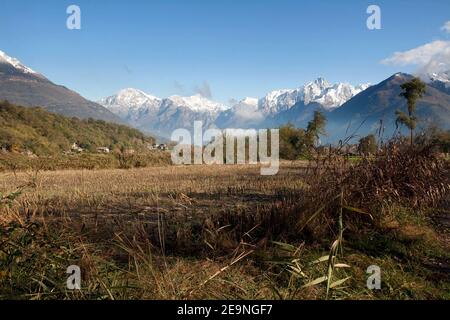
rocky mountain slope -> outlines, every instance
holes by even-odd
[[[83,119],[90,118],[103,120],[113,122],[123,122],[120,117],[99,104],[88,100],[84,98],[77,93],[63,86],[57,85],[52,82],[42,75],[21,63],[17,59],[10,57],[0,50],[0,100],[7,100],[12,103],[19,105],[30,107],[37,106],[43,107],[49,111],[68,116],[74,116]]]

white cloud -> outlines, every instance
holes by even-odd
[[[441,30],[446,31],[444,32],[450,33],[450,21],[448,21],[442,26]]]
[[[241,119],[246,120],[253,120],[258,121],[262,119],[264,117],[262,113],[258,110],[249,106],[245,107],[240,107],[235,109],[235,112],[237,116]]]
[[[212,94],[210,86],[208,82],[206,81],[204,81],[202,85],[194,87],[194,92],[201,95],[206,98],[210,99],[212,98]]]
[[[419,69],[417,73],[420,74],[427,74],[443,72],[450,70],[450,41],[438,40],[431,42],[413,49],[401,52],[395,52],[392,56],[381,61],[381,63],[388,65],[399,66],[416,65]]]
[[[401,52],[396,52],[390,57],[382,61],[383,64],[392,65],[398,65],[402,66],[409,65],[423,65],[427,64],[437,56],[449,50],[450,50],[450,41],[437,40],[410,50]]]

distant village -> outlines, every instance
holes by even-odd
[[[92,152],[87,149],[81,147],[78,143],[73,143],[70,148],[71,149],[63,152],[64,156],[65,155],[77,154],[85,152]],[[159,151],[165,151],[169,149],[166,144],[151,144],[147,145],[148,150]],[[104,146],[100,146],[94,149],[96,153],[104,154],[108,154],[112,152],[111,148]],[[32,158],[37,156],[36,154],[29,150],[18,152],[22,154]],[[122,152],[129,155],[136,152],[135,150],[130,148],[131,149],[126,149]],[[0,154],[11,153],[3,146],[0,150]]]
[[[71,147],[70,151],[66,151],[65,154],[69,154],[85,152],[86,150],[78,145],[77,143],[73,143]],[[168,146],[165,144],[150,144],[146,147],[150,150],[157,150],[164,151],[168,150]],[[100,146],[95,149],[97,153],[109,154],[111,151],[109,147],[104,146]],[[136,150],[132,149],[127,149],[123,151],[126,154],[134,154]]]

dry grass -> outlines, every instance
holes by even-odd
[[[303,187],[301,180],[304,170],[304,164],[287,164],[283,166],[282,174],[272,177],[262,177],[258,167],[240,166],[207,166],[161,167],[124,170],[78,170],[6,173],[0,174],[0,193],[5,194],[15,191],[17,186],[26,184],[31,180],[35,183],[8,205],[2,207],[1,223],[8,231],[3,233],[12,247],[19,247],[17,254],[29,263],[18,268],[25,275],[9,280],[14,282],[19,296],[25,292],[31,292],[39,298],[45,298],[42,280],[31,286],[22,287],[16,282],[23,283],[28,275],[33,274],[33,279],[46,278],[50,284],[59,283],[57,293],[48,297],[71,297],[64,289],[62,279],[66,278],[63,265],[59,265],[59,274],[47,269],[45,260],[40,260],[36,254],[49,255],[56,248],[65,247],[56,254],[66,263],[73,261],[81,265],[88,283],[105,284],[87,286],[89,294],[80,298],[102,297],[141,298],[204,298],[235,297],[258,298],[266,296],[269,289],[259,288],[260,282],[253,289],[251,283],[256,281],[250,271],[253,267],[247,263],[237,265],[236,255],[218,255],[207,240],[216,241],[203,229],[203,224],[212,217],[228,211],[253,210],[299,193]],[[51,242],[51,247],[45,247],[38,251],[30,252],[30,248],[44,242]],[[125,287],[126,295],[117,289],[106,290],[106,288]],[[228,284],[229,292],[223,290],[221,283]],[[215,261],[209,260],[207,256],[216,257]],[[244,288],[240,288],[239,283],[245,283]]]
[[[170,152],[154,150],[153,151],[142,152],[131,154],[124,154],[120,152],[115,152],[108,154],[89,153],[71,154],[58,154],[39,157],[10,152],[6,153],[0,153],[0,172],[16,172],[29,170],[34,171],[62,170],[73,169],[78,170],[85,169],[89,170],[100,169],[125,169],[171,165]]]
[[[340,299],[445,298],[449,283],[446,277],[435,278],[436,272],[422,265],[426,259],[450,259],[445,253],[446,247],[430,228],[410,219],[403,206],[391,207],[401,217],[407,216],[408,226],[390,224],[389,234],[378,230],[389,230],[380,224],[367,233],[342,236],[343,229],[349,227],[347,218],[337,229],[339,212],[334,205],[318,211],[336,189],[336,183],[318,185],[317,170],[307,170],[304,162],[283,162],[277,176],[261,176],[258,166],[206,166],[160,167],[123,170],[78,170],[0,173],[0,194],[7,195],[0,204],[0,297],[18,298],[107,299],[318,299],[326,297]],[[382,281],[385,289],[376,293],[365,288],[365,267],[377,263],[391,274]],[[82,292],[72,292],[65,288],[65,268],[71,264],[80,265],[83,271]],[[302,224],[311,217],[313,207],[317,213],[314,221],[332,231],[318,237],[311,226],[301,229]],[[332,264],[311,262],[330,253]],[[346,163],[339,174],[344,176],[349,167]],[[309,286],[315,279],[323,279],[321,283]],[[350,279],[344,284],[335,283],[340,279]],[[338,245],[329,248],[337,236]],[[345,256],[339,253],[344,244]],[[344,199],[334,197],[338,204]],[[391,219],[403,220],[391,214]],[[347,263],[351,268],[340,268]]]
[[[112,216],[125,215],[130,218],[151,215],[159,210],[165,213],[191,215],[211,214],[224,209],[245,207],[272,202],[283,197],[300,192],[304,184],[301,177],[304,170],[303,165],[286,165],[278,176],[264,177],[260,175],[258,167],[238,166],[197,166],[148,168],[124,170],[74,170],[41,172],[36,177],[34,172],[0,173],[0,192],[5,193],[15,190],[17,186],[25,184],[33,179],[37,187],[24,193],[16,202],[14,208],[24,212],[28,215],[44,215],[50,213],[61,216],[65,214],[86,215],[100,213]]]

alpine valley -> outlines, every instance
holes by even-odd
[[[387,137],[396,131],[395,110],[406,109],[405,101],[400,96],[400,85],[414,77],[408,74],[397,73],[375,85],[364,84],[354,85],[343,82],[332,84],[323,78],[319,78],[296,88],[275,90],[268,93],[263,97],[248,97],[229,105],[214,101],[198,94],[191,96],[172,96],[165,98],[160,98],[137,89],[129,88],[121,90],[116,94],[102,99],[97,102],[89,101],[70,89],[53,83],[41,74],[34,71],[17,60],[0,51],[0,100],[7,100],[15,104],[26,106],[40,106],[54,113],[81,118],[91,118],[124,123],[160,138],[169,139],[174,129],[183,128],[192,130],[194,121],[202,121],[204,128],[275,128],[290,123],[298,127],[305,127],[316,109],[322,111],[327,119],[327,135],[326,141],[335,142],[349,135],[362,136],[379,131]],[[448,130],[450,126],[450,71],[427,75],[426,95],[417,103],[417,114],[420,120],[419,127],[436,125]]]
[[[380,132],[386,137],[392,136],[397,128],[395,121],[395,110],[406,108],[405,102],[400,96],[400,85],[414,77],[400,72],[375,85],[361,84],[356,86],[346,83],[331,84],[321,77],[295,89],[284,89],[271,91],[262,98],[247,97],[230,106],[215,102],[199,95],[188,97],[174,96],[162,99],[136,89],[125,89],[112,96],[105,98],[98,102],[135,127],[161,137],[169,138],[173,130],[179,128],[191,129],[195,120],[202,121],[205,128],[213,127],[222,129],[231,128],[274,128],[290,123],[298,127],[305,127],[316,109],[322,111],[327,117],[327,137],[324,141],[335,142],[350,135],[360,137],[372,133]],[[450,128],[450,83],[447,73],[437,75],[431,75],[427,82],[426,94],[417,104],[417,113],[420,119],[419,127],[425,128],[433,124],[446,129]]]

